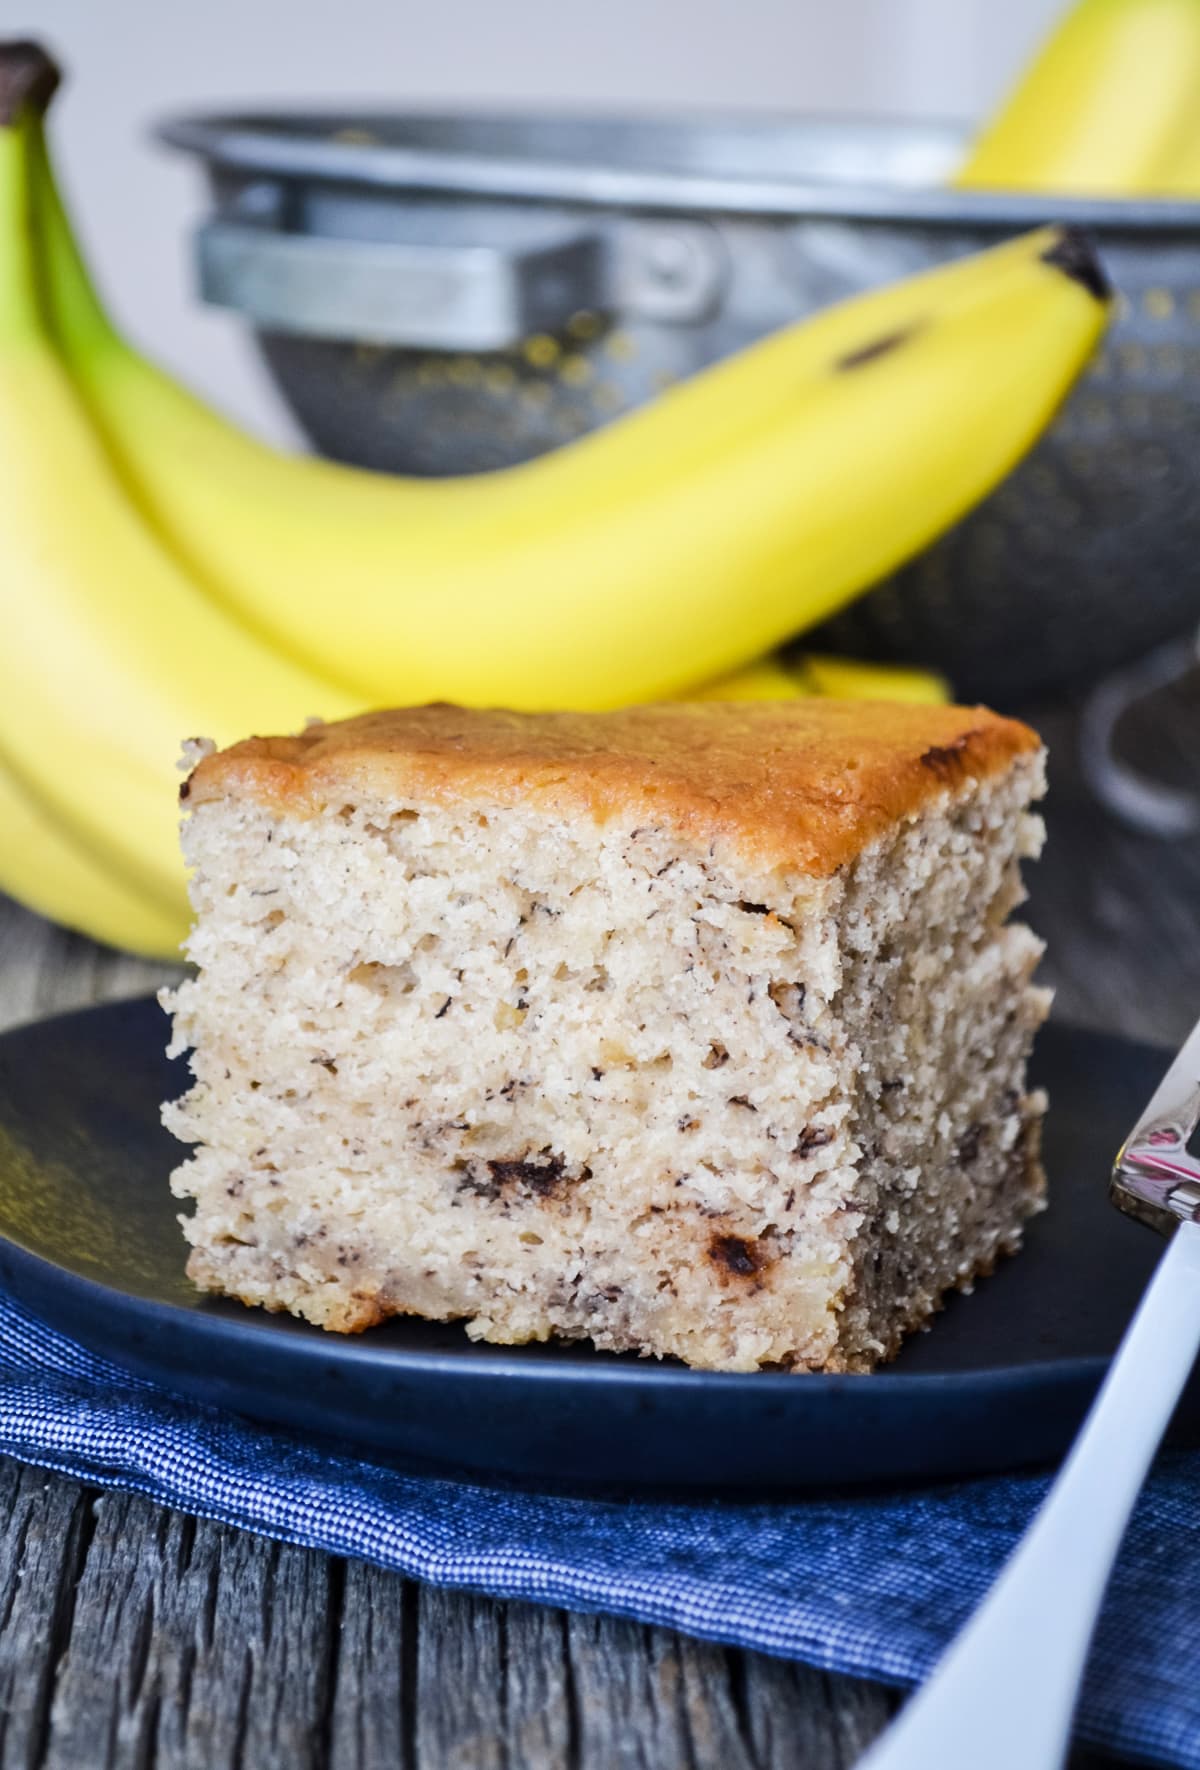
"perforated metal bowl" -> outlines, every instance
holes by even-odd
[[[1052,220],[1090,228],[1121,296],[1105,348],[1040,446],[999,491],[938,544],[823,629],[819,643],[863,655],[919,660],[945,668],[960,693],[1008,702],[1071,678],[1093,677],[1180,632],[1200,616],[1200,204],[1068,201],[957,192],[940,187],[959,145],[941,128],[758,119],[654,122],[607,119],[400,115],[187,118],[164,126],[163,138],[204,158],[211,174],[216,210],[197,238],[201,286],[208,299],[237,308],[251,321],[278,383],[317,447],[340,459],[404,473],[456,474],[525,459],[592,428],[722,355],[818,306]]]

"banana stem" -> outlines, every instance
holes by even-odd
[[[0,339],[15,341],[42,332],[42,319],[34,245],[32,195],[29,177],[29,135],[52,98],[60,77],[56,64],[37,43],[24,40],[0,42],[0,236],[5,242],[5,250],[0,256]]]
[[[60,82],[60,72],[53,60],[39,44],[28,40],[10,40],[0,43],[0,127],[10,127],[29,111],[39,115],[44,112]]]
[[[77,243],[75,232],[63,202],[48,145],[43,120],[39,117],[30,133],[30,169],[33,220],[41,256],[43,295],[52,331],[59,340],[70,339],[84,352],[123,342],[96,289]]]
[[[28,179],[28,117],[21,117],[0,126],[0,236],[5,242],[5,250],[0,255],[0,345],[13,344],[27,338],[38,338],[44,332],[37,284],[31,225],[30,195]]]

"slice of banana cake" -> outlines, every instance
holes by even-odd
[[[1007,914],[1022,897],[1018,862],[1039,848],[1043,752],[1031,730],[982,709],[811,701],[785,704],[670,704],[608,713],[525,715],[438,705],[375,714],[217,751],[199,744],[183,794],[198,973],[164,998],[174,1014],[173,1051],[190,1050],[195,1085],[164,1112],[168,1126],[195,1150],[174,1175],[196,1285],[349,1333],[399,1313],[465,1321],[469,1335],[505,1343],[564,1336],[720,1369],[867,1370],[1017,1242],[1044,1189],[1037,1151],[1041,1101],[1026,1089],[1026,1058],[1048,997],[1031,983],[1040,942]]]

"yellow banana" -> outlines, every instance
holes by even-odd
[[[35,141],[35,211],[49,320],[67,364],[148,513],[189,559],[209,568],[213,583],[236,586],[248,574],[236,556],[235,522],[283,526],[288,563],[301,563],[301,582],[312,576],[312,548],[323,564],[352,528],[369,554],[364,565],[338,559],[339,574],[348,568],[375,595],[390,546],[400,567],[407,523],[454,520],[498,500],[509,503],[517,490],[535,500],[538,521],[556,497],[576,486],[586,498],[595,489],[577,467],[578,448],[564,447],[531,468],[442,480],[377,474],[306,456],[288,456],[244,433],[136,351],[118,331],[98,296],[61,198],[41,127]],[[995,284],[1004,268],[1021,265],[1055,236],[1049,228],[860,295],[768,336],[753,348],[711,366],[608,428],[618,434],[623,471],[631,476],[669,460],[685,465],[689,450],[709,451],[715,438],[724,446],[743,430],[793,407],[795,378],[861,345],[865,339],[908,329]],[[180,460],[187,462],[188,482],[181,485]]]
[[[0,129],[0,514],[4,567],[0,590],[4,643],[0,651],[0,750],[19,760],[23,779],[72,838],[175,925],[186,915],[176,824],[174,766],[182,733],[234,739],[252,730],[295,730],[310,716],[339,716],[361,709],[361,703],[270,651],[203,595],[155,539],[128,500],[45,332],[37,303],[27,217],[26,132],[10,123]]]
[[[945,702],[950,697],[947,683],[934,672],[901,666],[864,663],[835,656],[805,654],[795,659],[772,656],[690,692],[687,699],[715,701],[775,700],[813,697],[929,703]]]
[[[177,958],[188,924],[182,910],[174,916],[128,885],[88,853],[7,766],[0,761],[0,888],[32,910],[94,939],[150,957]]]
[[[277,581],[308,583],[336,549],[339,582],[347,570],[373,596],[381,593],[380,572],[403,571],[406,527],[417,522],[454,524],[522,496],[537,521],[573,490],[587,499],[597,489],[580,470],[578,447],[565,446],[532,467],[442,480],[385,475],[275,450],[239,429],[134,349],[116,328],[99,297],[63,203],[40,122],[34,144],[35,221],[49,323],[74,378],[148,514],[181,552],[238,602],[238,587],[249,575],[239,553],[242,523],[271,531],[286,551],[261,562]],[[1003,270],[1020,264],[1055,237],[1049,228],[865,293],[770,335],[749,350],[718,362],[607,428],[618,437],[622,472],[630,478],[669,461],[684,469],[691,453],[729,446],[745,430],[793,408],[796,378],[861,345],[864,339],[904,331],[995,284]],[[345,533],[353,531],[361,558],[344,559]],[[290,623],[278,636],[287,644],[294,639]]]
[[[1200,0],[1077,0],[1045,42],[1003,106],[979,136],[954,181],[959,187],[1046,191],[1103,196],[1161,189],[1174,157],[1200,129]]]
[[[1173,141],[1153,170],[1148,174],[1143,194],[1161,198],[1191,201],[1200,200],[1200,99],[1189,121],[1189,128]]]
[[[700,701],[779,701],[808,697],[814,692],[803,680],[800,673],[781,658],[771,656],[758,661],[691,691],[679,698]]]
[[[944,678],[932,671],[904,666],[867,663],[831,655],[805,654],[802,660],[803,676],[813,692],[822,696],[843,699],[883,700],[919,704],[936,704],[950,700],[949,686]]]
[[[1033,441],[1080,370],[1104,324],[1103,299],[1061,270],[1071,259],[1050,230],[823,314],[705,372],[661,400],[535,463],[463,481],[399,481],[275,455],[232,430],[117,340],[86,282],[42,159],[39,180],[49,303],[61,349],[140,506],[196,576],[247,623],[361,693],[397,702],[447,697],[467,704],[600,707],[677,694],[735,669],[840,605],[933,537],[987,492]]]

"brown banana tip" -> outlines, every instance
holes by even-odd
[[[1077,282],[1097,300],[1107,303],[1113,298],[1113,287],[1098,256],[1090,235],[1078,227],[1064,226],[1059,230],[1057,239],[1041,254],[1043,261],[1059,269],[1070,279]]]
[[[28,109],[40,115],[46,110],[61,79],[61,72],[56,62],[40,44],[33,40],[0,40],[0,127],[12,127]]]

